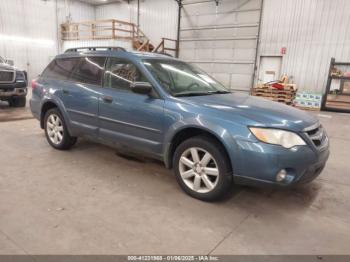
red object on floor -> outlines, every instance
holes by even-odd
[[[284,86],[278,83],[274,83],[273,85],[272,83],[272,87],[277,89],[282,90],[284,89]]]

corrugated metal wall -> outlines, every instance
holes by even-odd
[[[123,40],[114,40],[110,39],[112,40],[84,40],[68,41],[64,41],[63,44],[62,48],[62,52],[70,48],[83,47],[99,46],[101,47],[112,46],[116,46],[126,48],[124,49],[132,51],[132,46],[131,41]]]
[[[127,2],[123,2],[121,3],[117,3],[102,5],[96,6],[95,12],[96,14],[96,20],[113,19],[121,20],[126,21],[132,21],[132,14],[133,12],[132,8],[133,4],[132,3],[128,4]]]
[[[263,14],[257,65],[261,56],[281,56],[281,48],[286,46],[286,53],[283,57],[281,73],[290,75],[301,90],[322,91],[325,87],[328,68],[331,56],[340,61],[350,61],[350,1],[346,0],[264,0]],[[257,34],[258,12],[253,10],[249,12],[239,12],[231,9],[221,10],[225,4],[242,8],[257,9],[261,0],[220,0],[218,8],[215,7],[215,1],[193,0],[184,2],[204,2],[204,4],[185,5],[182,20],[181,40],[188,38],[216,37],[215,48],[212,41],[183,41],[181,45],[180,56],[187,60],[238,60],[245,63],[197,63],[202,67],[233,88],[244,89],[249,88],[249,79],[253,66],[251,62],[254,58],[255,38]],[[65,0],[50,1],[32,0],[12,0],[10,1],[0,1],[0,55],[13,60],[18,67],[26,69],[31,77],[36,76],[57,52],[60,42],[57,41],[58,27],[70,13],[72,21],[114,18],[137,23],[137,1],[104,5],[96,7],[76,1],[68,1],[69,5],[65,6]],[[173,0],[140,0],[140,27],[151,39],[156,46],[162,37],[176,38],[177,20],[177,3]],[[227,36],[251,38],[229,42],[218,38]],[[67,46],[86,45],[95,44],[90,42],[66,43]],[[232,24],[233,28],[224,28]],[[211,54],[215,57],[205,57]],[[211,16],[216,18],[211,20]]]
[[[162,37],[176,39],[177,33],[177,18],[178,6],[175,0],[140,0],[140,13],[139,22],[141,30],[148,36],[154,45],[158,45],[160,42]],[[137,1],[132,1],[128,4],[127,2],[102,5],[96,7],[96,20],[105,19],[115,19],[127,21],[137,24]]]
[[[30,79],[36,77],[44,68],[52,58],[57,54],[59,41],[57,41],[58,27],[64,21],[70,12],[72,20],[78,21],[94,19],[94,7],[80,2],[71,2],[66,8],[64,0],[51,1],[31,0],[12,0],[10,1],[0,1],[0,55],[8,59],[14,60],[16,66],[27,71]]]
[[[261,8],[261,0],[220,0],[216,6],[215,1],[199,0],[185,0],[181,14],[180,54],[180,58],[197,65],[206,71],[211,74],[226,86],[232,89],[249,91],[253,82],[255,60]]]
[[[56,18],[55,7],[53,2],[46,2],[34,0],[16,0],[12,1],[0,1],[0,55],[8,59],[14,60],[16,67],[27,70],[30,77],[36,76],[47,63],[49,57],[56,54]]]
[[[95,11],[95,7],[89,4],[86,4],[78,1],[70,0],[66,2],[64,0],[60,0],[57,5],[58,23],[58,29],[60,34],[60,25],[64,22],[68,20],[75,22],[88,21],[92,21],[96,19]],[[91,41],[59,41],[59,54],[69,48],[76,47],[90,46],[94,46],[94,43]]]
[[[134,12],[138,13],[133,8],[136,6],[134,1],[129,4],[126,2],[116,3],[101,5],[95,7],[95,14],[96,20],[115,19],[129,22],[133,21]],[[81,42],[80,46],[91,46],[95,45],[100,46],[120,46],[125,48],[128,50],[132,50],[132,43],[128,40],[95,40],[93,41],[85,41]],[[65,47],[75,46],[74,41],[70,41],[69,43],[65,44]],[[78,43],[75,45],[79,45],[79,41]]]
[[[0,1],[0,55],[8,59],[14,60],[17,67],[27,70],[30,78],[36,77],[56,54],[70,47],[99,45],[103,46],[116,45],[131,49],[131,43],[126,41],[122,42],[114,41],[69,41],[63,42],[59,41],[59,25],[69,19],[74,22],[99,19],[109,19],[113,18],[137,23],[137,1],[119,3],[97,6],[97,7],[74,0],[52,0],[48,1],[36,0],[9,0],[7,1]],[[173,0],[140,0],[140,24],[141,28],[151,40],[154,45],[157,45],[162,37],[176,38],[177,18],[177,3]]]
[[[143,32],[149,37],[151,41],[154,45],[158,45],[163,37],[174,39],[176,39],[177,35],[177,22],[178,6],[175,0],[145,0],[140,2],[140,27]]]
[[[83,21],[90,20],[95,20],[95,9],[92,5],[84,3],[79,1],[73,0],[58,0],[57,2],[58,14],[58,18],[59,24],[65,21],[66,21],[67,17],[73,22]]]
[[[286,53],[282,59],[282,74],[287,74],[293,77],[293,81],[297,84],[300,90],[307,90],[320,92],[325,89],[326,81],[331,57],[335,57],[339,61],[350,61],[350,1],[344,0],[264,0],[262,24],[260,41],[259,56],[268,56],[281,55],[281,48],[286,46]]]

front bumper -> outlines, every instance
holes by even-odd
[[[26,96],[27,94],[27,89],[25,86],[24,88],[20,88],[6,89],[0,89],[0,98],[4,98],[16,96]]]
[[[291,149],[287,149],[280,146],[256,142],[238,141],[239,155],[234,164],[234,179],[235,183],[240,184],[258,186],[280,186],[285,187],[309,182],[316,178],[323,170],[330,154],[328,141],[326,146],[321,149],[323,150],[318,150],[309,145],[305,146],[298,146]],[[283,169],[287,171],[287,179],[281,182],[277,182],[276,178],[277,174]]]

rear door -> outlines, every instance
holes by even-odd
[[[42,84],[52,97],[57,97],[62,103],[66,119],[69,123],[75,135],[91,135],[96,136],[98,127],[98,100],[102,82],[102,78],[104,71],[105,57],[72,57],[58,58],[52,61],[43,73],[43,76],[40,80],[40,84]]]
[[[100,127],[100,134],[101,138],[126,145],[140,151],[154,153],[152,154],[161,155],[163,129],[164,107],[164,100],[160,98],[154,98],[147,95],[137,94],[131,91],[130,84],[134,82],[148,82],[139,69],[131,62],[127,60],[116,58],[109,58],[106,67],[104,82],[103,94],[100,99],[99,111]]]
[[[63,86],[61,98],[65,106],[73,127],[79,133],[86,135],[96,136],[98,128],[98,101],[101,90],[102,77],[104,73],[104,66],[106,58],[104,57],[84,57],[79,59],[79,63],[73,71],[69,78],[67,84]]]

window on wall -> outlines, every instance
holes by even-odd
[[[96,85],[101,85],[102,78],[104,71],[104,66],[106,59],[105,57],[83,57],[85,58],[81,58],[79,65],[72,75],[71,78],[72,80],[87,84]]]
[[[48,78],[50,78],[58,80],[67,80],[74,69],[78,64],[79,62],[79,58],[59,58],[61,59],[57,59],[53,60],[45,70],[43,74],[43,77]]]
[[[149,82],[138,69],[134,64],[125,60],[115,58],[111,58],[108,62],[106,68],[104,83],[104,86],[107,87],[124,90],[130,90],[130,84],[136,82]]]

